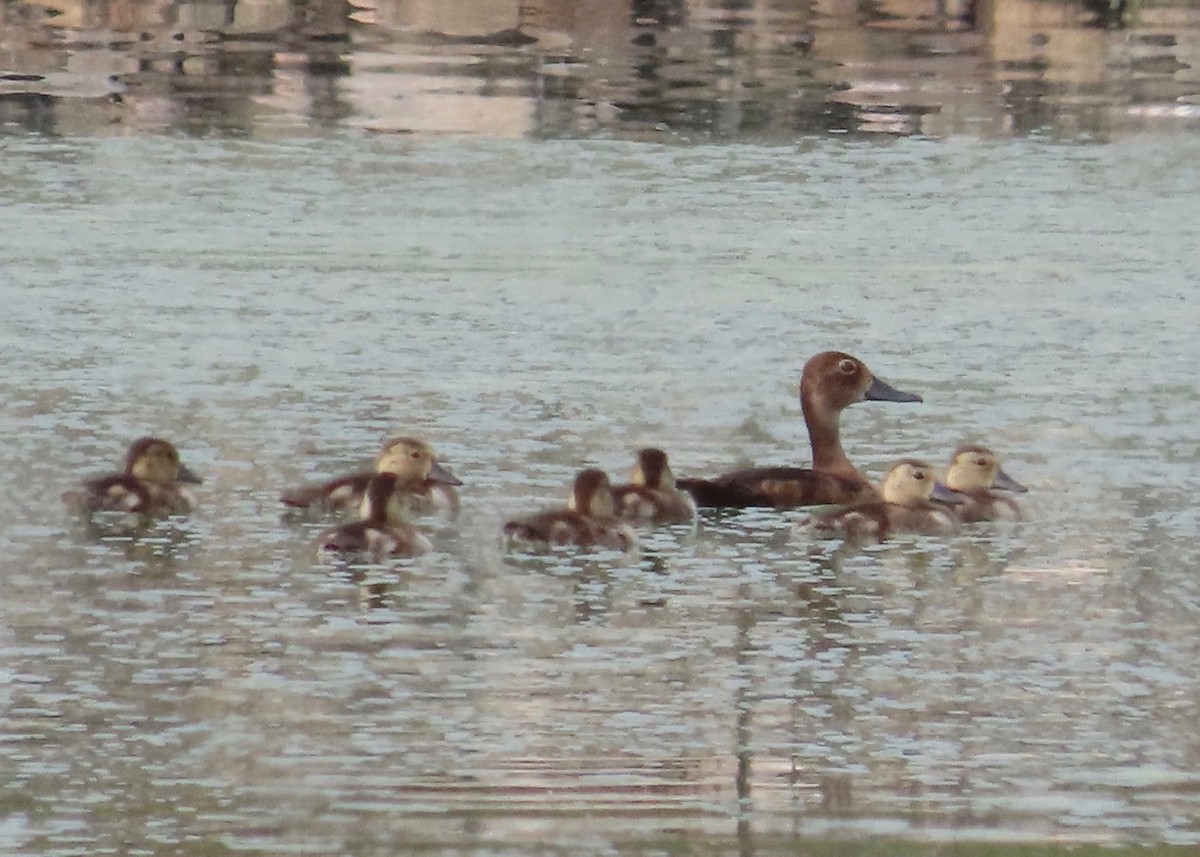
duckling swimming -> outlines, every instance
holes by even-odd
[[[903,459],[892,466],[883,479],[878,499],[857,503],[816,516],[812,521],[814,529],[839,533],[849,541],[884,541],[893,533],[907,532],[929,535],[947,535],[957,531],[958,523],[954,513],[947,503],[956,504],[960,498],[938,483],[932,466],[916,459]]]
[[[319,542],[321,550],[346,554],[364,554],[377,561],[390,556],[417,556],[432,550],[432,543],[422,532],[402,519],[396,499],[399,491],[401,477],[389,472],[374,474],[368,481],[361,508],[363,519],[331,529],[320,537]]]
[[[385,441],[377,457],[374,470],[360,471],[320,483],[309,484],[285,491],[280,498],[284,505],[295,508],[315,508],[332,511],[358,507],[363,504],[367,486],[376,473],[392,473],[399,477],[396,483],[396,492],[403,496],[409,510],[417,513],[442,510],[457,511],[460,499],[454,487],[463,483],[439,462],[431,446],[415,437],[397,437]]]
[[[636,463],[630,475],[630,484],[616,486],[612,489],[618,516],[622,519],[640,523],[666,524],[694,522],[697,512],[696,505],[690,495],[678,489],[665,452],[655,448],[645,448],[638,451]]]
[[[567,507],[549,510],[505,523],[502,532],[511,539],[555,545],[593,546],[626,551],[637,547],[637,538],[632,528],[615,517],[614,499],[609,479],[601,470],[585,468],[576,475]]]
[[[877,495],[869,482],[847,459],[840,441],[840,412],[852,404],[863,401],[922,402],[920,396],[895,389],[875,376],[863,362],[846,353],[832,351],[820,353],[809,359],[803,370],[800,388],[801,407],[809,433],[813,464],[811,468],[783,466],[750,468],[731,472],[712,479],[680,479],[677,485],[692,494],[700,507],[738,507],[761,506],[784,508],[799,506],[846,503],[870,499]]]
[[[997,456],[987,447],[976,445],[965,445],[954,451],[947,468],[944,480],[945,486],[958,495],[962,501],[955,508],[959,520],[965,523],[998,520],[1021,520],[1021,510],[1016,500],[997,492],[1002,491],[1021,493],[1027,492],[1027,488],[1008,476],[1001,467]]]
[[[153,437],[143,437],[132,443],[127,453],[123,472],[90,479],[77,489],[65,493],[62,498],[68,505],[86,514],[105,511],[124,512],[150,516],[185,514],[194,507],[194,498],[181,483],[201,484],[201,479],[182,463],[178,449],[168,441]]]

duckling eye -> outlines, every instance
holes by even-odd
[[[419,460],[423,457],[420,451],[415,450],[410,453],[410,457],[414,460]]]
[[[987,467],[987,461],[982,458],[977,458],[975,461],[976,465],[980,467]]]
[[[841,373],[848,375],[854,374],[857,370],[857,364],[855,361],[848,359],[843,359],[838,363],[838,368]]]
[[[926,474],[922,471],[915,471],[913,474],[913,478],[918,481],[922,481],[926,478]]]

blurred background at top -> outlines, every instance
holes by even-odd
[[[783,141],[824,134],[1004,137],[1039,135],[1070,139],[1109,139],[1133,133],[1187,131],[1200,127],[1200,3],[1179,0],[725,0],[172,0],[0,0],[0,133],[294,135],[357,127],[380,133],[454,133],[512,137]]]

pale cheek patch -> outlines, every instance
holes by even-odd
[[[107,503],[111,508],[118,508],[125,511],[134,511],[140,504],[140,498],[134,493],[119,485],[113,485],[106,491]]]

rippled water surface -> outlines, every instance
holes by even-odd
[[[550,843],[576,849],[657,837],[820,836],[1198,842],[1197,715],[1196,337],[1190,294],[1200,272],[1193,238],[1200,149],[1191,138],[1138,139],[1105,146],[924,141],[737,148],[341,136],[268,143],[173,139],[9,139],[4,145],[4,423],[7,440],[0,637],[4,841],[31,854],[217,847],[296,853],[391,853],[398,842],[487,849]],[[503,554],[497,535],[503,516],[556,501],[581,464],[623,472],[639,444],[663,444],[682,474],[709,474],[740,463],[808,460],[795,389],[802,361],[830,346],[853,351],[924,405],[856,404],[843,420],[850,455],[874,476],[904,454],[940,461],[963,440],[987,441],[1029,487],[1026,523],[854,551],[807,537],[793,512],[705,516],[698,529],[649,533],[638,557]],[[311,542],[322,523],[281,519],[280,486],[357,465],[386,434],[427,436],[466,484],[461,516],[428,523],[437,551],[421,559],[356,570],[318,559]],[[128,440],[149,431],[174,438],[205,480],[197,513],[131,537],[91,531],[60,508],[57,494],[82,475],[117,463]]]
[[[481,135],[379,134],[357,106],[328,128],[299,111],[284,125],[212,126],[96,125],[91,111],[131,105],[54,94],[55,128],[8,120],[0,144],[1,425],[7,448],[0,489],[0,850],[13,854],[792,853],[845,841],[1200,845],[1200,553],[1196,282],[1200,147],[1185,109],[1164,125],[1095,124],[1071,134],[1080,115],[1114,117],[1109,90],[1097,102],[998,117],[992,133],[875,133],[861,123],[758,133],[734,122],[693,137],[668,121],[597,126],[488,127]],[[1026,521],[857,549],[811,538],[800,511],[705,514],[698,527],[646,532],[637,555],[507,552],[498,538],[505,517],[561,501],[574,471],[589,464],[623,477],[638,446],[664,446],[678,474],[704,476],[749,463],[807,463],[810,453],[795,391],[804,360],[827,348],[847,349],[924,404],[855,404],[842,419],[848,455],[874,478],[899,456],[943,461],[963,441],[986,442],[1025,485]],[[284,517],[280,488],[358,466],[396,433],[423,435],[465,484],[459,516],[422,519],[436,549],[425,557],[365,567],[318,558],[313,541],[329,520]],[[173,439],[203,478],[197,512],[141,531],[90,527],[64,510],[58,495],[86,475],[117,466],[130,440],[149,432]],[[1016,133],[1009,119],[1053,115],[1042,132]],[[1127,47],[1146,31],[1094,30]],[[134,80],[144,90],[163,84],[152,62]],[[155,49],[155,38],[117,46],[122,56]],[[697,15],[663,30],[680,39]]]

